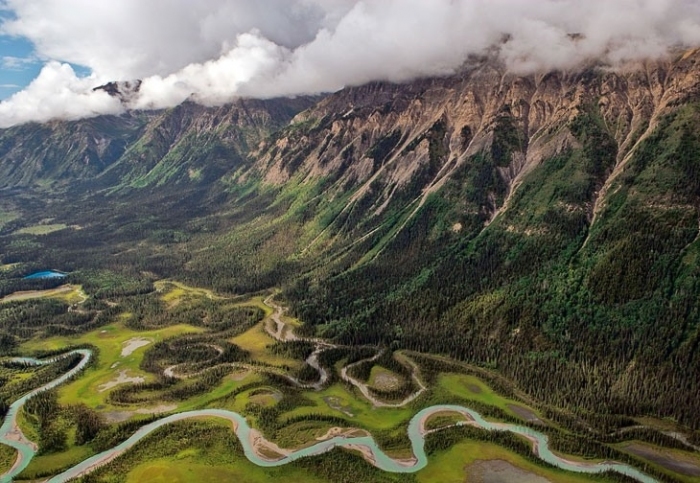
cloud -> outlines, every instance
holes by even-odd
[[[96,79],[92,76],[84,78],[78,78],[70,65],[56,62],[49,62],[41,71],[37,78],[30,83],[25,89],[12,95],[9,99],[0,103],[0,127],[7,127],[32,121],[43,122],[58,118],[69,120],[93,116],[100,114],[121,114],[125,109],[118,100],[103,91],[92,92]]]
[[[21,71],[25,69],[29,66],[36,64],[40,61],[38,58],[34,56],[23,57],[9,56],[3,56],[0,62],[1,69],[16,71]]]
[[[403,81],[422,76],[449,74],[461,67],[469,55],[490,52],[517,73],[573,68],[592,59],[611,64],[663,56],[672,48],[700,45],[700,3],[693,0],[452,0],[211,0],[202,3],[185,0],[121,0],[117,2],[95,2],[91,0],[4,0],[15,16],[1,24],[0,33],[25,37],[34,43],[39,57],[86,66],[93,72],[86,80],[73,75],[53,75],[53,81],[66,83],[59,88],[38,80],[65,67],[51,63],[28,88],[0,104],[0,124],[52,118],[46,107],[41,114],[6,117],[17,103],[45,99],[60,91],[65,104],[52,100],[53,118],[79,117],[79,106],[86,108],[85,115],[116,111],[113,103],[107,102],[101,92],[92,93],[90,87],[112,80],[143,79],[139,96],[132,101],[133,108],[155,108],[173,106],[189,98],[208,105],[223,104],[238,96],[265,97],[325,92],[374,80]]]

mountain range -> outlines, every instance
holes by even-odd
[[[700,240],[700,51],[689,51],[663,61],[640,63],[615,70],[593,65],[579,70],[517,76],[489,58],[474,58],[455,75],[397,84],[380,82],[345,89],[328,95],[266,100],[241,99],[217,108],[187,102],[171,109],[11,127],[0,131],[0,250],[3,264],[18,262],[66,270],[107,269],[151,277],[173,277],[233,294],[280,287],[294,312],[306,323],[302,330],[347,343],[373,343],[447,355],[497,369],[537,399],[585,414],[665,415],[700,430],[700,370]],[[52,223],[70,227],[41,236],[17,234],[21,227]],[[117,85],[107,92],[122,95]]]

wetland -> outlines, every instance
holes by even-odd
[[[23,355],[4,358],[3,369],[19,397],[9,405],[0,439],[17,453],[8,455],[3,480],[46,478],[55,483],[90,474],[97,482],[118,474],[128,479],[157,471],[165,461],[188,462],[188,468],[203,464],[208,476],[240,471],[256,475],[258,466],[273,481],[275,468],[290,464],[292,473],[340,482],[339,475],[318,475],[304,461],[325,461],[330,451],[337,458],[364,461],[360,466],[368,481],[381,481],[397,474],[407,474],[419,481],[428,481],[448,468],[481,481],[499,482],[518,475],[526,481],[614,481],[617,473],[641,482],[662,481],[671,474],[695,476],[683,451],[665,452],[663,462],[657,453],[637,451],[639,444],[632,442],[623,447],[618,462],[602,451],[598,457],[569,455],[553,447],[566,431],[553,419],[545,417],[534,402],[504,388],[499,378],[485,370],[423,354],[372,347],[356,348],[296,334],[302,324],[288,315],[272,295],[229,299],[171,283],[142,299],[162,309],[150,311],[146,307],[102,305],[112,313],[101,327],[74,335],[29,337],[17,350]],[[232,433],[231,446],[205,458],[198,448],[205,442],[191,442],[191,452],[174,441],[156,461],[142,459],[166,426],[176,434],[197,434],[202,426]],[[51,422],[32,401],[40,400],[59,415]],[[464,466],[465,453],[457,453],[462,445],[471,445],[474,463]],[[87,430],[75,413],[93,421]],[[38,385],[25,394],[18,388]],[[174,481],[191,481],[180,473]],[[173,323],[163,323],[165,310]],[[677,465],[667,464],[676,454]]]

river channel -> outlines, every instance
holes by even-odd
[[[104,452],[89,458],[47,481],[51,483],[64,482],[88,473],[125,452],[158,428],[174,422],[197,417],[217,417],[231,421],[235,432],[241,443],[246,457],[254,464],[265,467],[282,466],[300,458],[327,452],[336,447],[345,447],[362,451],[365,457],[377,467],[387,472],[408,473],[416,472],[426,467],[429,462],[424,448],[425,440],[425,420],[434,413],[455,412],[465,416],[469,424],[486,430],[508,431],[526,438],[532,443],[532,450],[540,459],[561,469],[582,473],[595,473],[612,470],[633,478],[643,483],[651,483],[657,481],[629,465],[613,462],[591,463],[568,460],[555,454],[550,450],[546,435],[529,427],[513,424],[487,421],[477,412],[467,407],[456,405],[434,405],[420,411],[409,421],[408,432],[414,456],[411,460],[395,460],[382,451],[371,436],[352,437],[337,436],[297,450],[277,459],[269,459],[257,453],[251,443],[251,428],[244,417],[235,412],[219,409],[204,409],[173,414],[143,426],[124,442]],[[86,366],[93,353],[87,349],[78,349],[61,356],[43,360],[28,358],[16,358],[11,361],[40,365],[51,363],[78,353],[82,360],[72,369],[56,379],[16,400],[11,406],[0,429],[0,442],[18,450],[18,457],[13,467],[0,477],[0,481],[9,482],[25,468],[36,453],[37,445],[27,439],[17,425],[17,415],[26,401],[40,392],[54,388],[74,377]]]

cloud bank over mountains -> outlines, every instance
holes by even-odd
[[[700,2],[693,0],[225,0],[194,2],[187,0],[120,0],[116,2],[96,2],[92,0],[0,0],[0,5],[15,15],[0,26],[0,33],[29,39],[36,46],[36,55],[46,62],[39,76],[22,91],[0,103],[0,128],[26,122],[76,118],[124,112],[122,101],[92,88],[110,81],[143,79],[139,94],[129,101],[129,108],[143,109],[171,107],[189,99],[208,105],[219,105],[238,97],[271,97],[326,92],[375,80],[404,81],[423,76],[450,74],[461,67],[469,55],[489,53],[498,57],[513,73],[567,69],[595,59],[610,65],[665,56],[670,49],[700,45]],[[91,75],[80,78],[67,63],[89,67]]]

